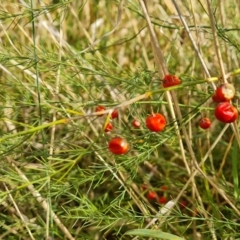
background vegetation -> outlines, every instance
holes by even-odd
[[[181,14],[181,19],[172,1],[164,0],[146,0],[147,14],[142,0],[121,1],[87,0],[71,0],[17,1],[0,1],[0,83],[1,107],[0,150],[1,158],[0,239],[151,239],[204,239],[240,239],[239,178],[239,123],[225,125],[214,118],[214,104],[211,100],[214,87],[224,79],[236,86],[236,96],[232,103],[238,108],[239,90],[239,28],[240,8],[239,1],[233,0],[226,1],[216,0],[211,1],[195,0],[176,1]],[[145,119],[152,112],[160,112],[166,117],[168,124],[164,131],[156,134],[149,131],[145,126]],[[126,155],[114,156],[108,151],[108,141],[115,136],[123,136],[131,145],[131,149]],[[104,105],[108,111],[118,108],[119,117],[113,120],[114,129],[108,133],[103,132],[103,127],[109,120],[109,116],[99,117],[93,114],[97,105]],[[161,82],[166,70],[182,79],[182,83],[170,92],[162,89]],[[207,116],[213,121],[210,130],[203,130],[198,127],[200,116]],[[166,198],[167,202],[163,204],[145,197],[149,189]],[[140,119],[141,129],[134,129],[131,123],[133,119]],[[160,54],[150,30],[151,26],[161,50]],[[127,232],[135,229],[146,229],[141,232]],[[143,183],[149,187],[145,191],[142,187]],[[145,92],[152,92],[147,98]],[[189,31],[193,41],[188,38]],[[146,24],[149,17],[151,24]],[[162,191],[164,185],[168,190]]]

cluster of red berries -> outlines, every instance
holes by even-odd
[[[238,111],[230,102],[233,98],[235,94],[235,89],[231,84],[225,83],[217,87],[213,96],[212,97],[213,101],[218,103],[215,109],[215,117],[220,121],[226,123],[231,123],[235,121],[238,117]],[[158,113],[153,113],[147,117],[145,122],[146,126],[150,131],[155,132],[159,132],[165,129],[166,123],[166,119],[162,114]],[[110,152],[117,155],[125,154],[130,150],[130,145],[127,140],[121,137],[115,137],[110,140],[108,147]],[[168,74],[163,78],[162,84],[164,88],[175,86],[181,84],[181,80],[176,76]],[[211,126],[211,122],[209,118],[203,117],[205,118],[201,118],[198,124],[203,129],[207,129]],[[104,127],[104,131],[107,132],[111,131],[113,128],[112,122],[108,122]],[[135,128],[140,128],[141,122],[137,119],[132,120],[132,126]],[[106,111],[104,106],[98,106],[95,111],[99,113]],[[111,119],[118,118],[118,111],[114,110],[111,114]],[[99,114],[98,117],[103,116],[103,114]]]
[[[146,126],[149,130],[153,132],[157,132],[161,131],[165,128],[166,124],[166,120],[164,116],[161,114],[157,113],[153,113],[153,114],[147,117],[146,120]],[[130,148],[130,146],[126,139],[125,139],[121,137],[115,137],[110,140],[108,147],[111,153],[118,155],[124,154],[128,152]],[[140,121],[136,119],[134,119],[132,123],[133,127],[138,128],[140,127]],[[110,123],[106,125],[108,127]]]
[[[121,137],[115,137],[110,140],[108,147],[110,151],[114,154],[119,155],[124,154],[128,152],[130,148],[130,146],[126,139],[125,139]],[[110,122],[108,122],[104,127],[104,131],[106,132],[110,132],[113,128],[113,124]],[[95,110],[95,112],[100,113],[105,111],[107,109],[103,106],[97,106]],[[111,113],[111,120],[117,118],[118,116],[118,112],[119,111],[115,110]],[[98,114],[98,117],[100,117],[104,115],[105,114]]]
[[[109,121],[105,127],[104,126],[104,131],[107,132],[111,131],[113,128],[113,124],[110,122]],[[105,111],[106,110],[105,107],[100,105],[101,106],[97,106],[95,110],[95,112],[100,113]],[[111,113],[111,119],[114,119],[118,117],[118,112],[119,111],[115,110]],[[105,114],[99,114],[98,117],[100,117],[104,115]]]
[[[146,196],[149,201],[153,201],[159,203],[159,204],[163,204],[167,203],[168,199],[167,194],[168,196],[168,187],[164,185],[160,187],[160,189],[158,191],[159,193],[153,190],[148,190],[149,188],[147,184],[143,184],[142,186],[142,190],[145,191],[146,191]],[[188,203],[186,200],[180,200],[179,203],[179,208],[181,209],[185,209],[187,207]]]
[[[153,132],[157,132],[161,131],[165,128],[166,124],[166,120],[164,116],[161,114],[157,113],[153,113],[153,114],[147,117],[146,120],[146,126],[149,130]],[[110,140],[108,147],[110,151],[114,154],[119,155],[124,154],[128,152],[130,148],[130,144],[127,141],[127,140],[121,137],[115,137]],[[134,119],[132,123],[132,126],[136,128],[140,128],[141,123],[138,119]],[[107,132],[111,131],[113,128],[113,126],[111,122],[110,122],[104,127],[104,131]],[[105,107],[101,106],[98,106],[95,110],[95,112],[101,112],[105,111]],[[111,114],[111,119],[117,118],[118,117],[118,113],[115,109]],[[103,116],[103,114],[100,114],[99,117]]]
[[[152,114],[146,118],[146,123],[145,121],[146,126],[150,131],[155,132],[159,132],[163,130],[165,128],[166,124],[166,120],[164,116],[162,114],[158,113],[154,113]],[[127,140],[121,137],[115,137],[110,140],[108,147],[111,153],[118,155],[124,154],[128,152],[130,148],[130,144],[127,141]],[[175,76],[171,75],[166,75],[163,80],[163,86],[164,88],[169,87],[180,84],[181,82],[179,78]],[[140,128],[141,124],[141,123],[138,119],[134,119],[132,122],[132,126],[135,128]],[[104,131],[107,132],[111,131],[113,128],[113,126],[111,122],[110,122],[104,127]],[[101,112],[105,111],[105,107],[103,106],[98,106],[95,111],[96,112]],[[113,111],[111,115],[111,119],[118,117],[118,113],[115,109],[115,111]],[[104,115],[100,114],[99,117]]]
[[[215,109],[215,117],[220,121],[226,123],[231,123],[235,121],[238,117],[238,112],[237,110],[230,102],[233,98],[235,94],[235,91],[234,86],[228,83],[223,83],[225,84],[222,84],[218,87],[217,88],[213,96],[212,97],[213,101],[219,103]]]
[[[149,186],[147,184],[143,184],[141,187],[143,191],[146,191],[146,196],[149,201],[154,201],[159,203],[160,204],[165,204],[167,201],[167,190],[168,190],[167,186],[164,186],[160,187],[159,191],[161,195],[160,197],[159,195],[156,191],[152,190],[149,190]]]
[[[215,109],[214,113],[216,118],[220,121],[224,123],[231,123],[235,121],[238,117],[238,113],[237,109],[229,102],[234,98],[235,92],[234,86],[228,83],[224,83],[217,87],[212,97],[212,100],[218,104]],[[211,126],[211,122],[209,118],[201,118],[199,122],[199,126],[203,129],[207,129]]]
[[[157,113],[153,113],[153,114],[147,117],[146,120],[146,126],[149,130],[153,132],[157,132],[161,131],[165,128],[166,124],[166,120],[164,116],[161,114]],[[110,151],[111,152],[118,155],[127,153],[130,147],[130,146],[126,139],[120,137],[116,137],[112,139],[111,139],[109,143],[108,147]],[[139,128],[140,126],[140,121],[136,119],[132,122],[132,124],[135,128]]]

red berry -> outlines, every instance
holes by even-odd
[[[215,117],[220,121],[226,123],[231,123],[235,121],[238,117],[238,112],[236,108],[228,102],[221,102],[223,103],[219,103],[215,109]]]
[[[150,200],[154,200],[158,198],[156,197],[158,197],[156,192],[152,191],[150,191],[147,193],[147,198]]]
[[[104,130],[106,132],[108,132],[112,130],[113,129],[113,125],[109,122],[106,126]]]
[[[141,189],[142,187],[143,192],[144,191],[148,188],[150,187],[146,184],[142,184]]]
[[[187,207],[188,203],[186,200],[182,200],[179,204],[180,209],[185,209]]]
[[[165,117],[162,114],[156,113],[146,118],[146,124],[147,128],[151,131],[156,132],[162,131],[165,127],[166,125],[166,121]]]
[[[166,197],[162,196],[160,196],[158,200],[159,203],[161,204],[165,204],[167,201]]]
[[[211,125],[211,122],[209,118],[202,118],[200,119],[198,124],[200,128],[204,129],[208,129]]]
[[[219,102],[224,102],[229,101],[233,98],[235,94],[235,90],[234,86],[228,83],[224,83],[217,87],[217,90],[216,88],[215,93],[212,98],[214,100],[212,101]]]
[[[97,106],[95,110],[95,112],[101,112],[105,111],[105,107],[103,106]],[[105,114],[100,114],[102,115],[96,115],[99,117],[103,116]]]
[[[112,153],[117,155],[126,154],[129,150],[130,146],[126,139],[119,137],[114,137],[116,138],[111,139],[109,143],[108,147],[111,153],[112,151]]]
[[[215,93],[212,97],[212,100],[217,103],[220,103],[221,101],[217,96]]]
[[[118,112],[119,111],[115,110],[111,113],[111,118],[113,119],[118,117]]]
[[[140,122],[138,119],[134,119],[132,122],[132,126],[135,128],[140,128],[141,123]]]
[[[181,80],[176,76],[172,75],[168,74],[170,75],[166,75],[163,80],[163,84],[162,82],[164,88],[165,88],[181,84]]]
[[[200,211],[199,213],[198,209],[195,209],[192,213],[192,215],[193,217],[200,216]]]
[[[160,190],[165,191],[169,190],[168,189],[168,187],[164,185],[160,187]]]

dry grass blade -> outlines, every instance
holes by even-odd
[[[27,187],[32,195],[35,197],[38,202],[46,212],[48,212],[50,208],[49,209],[49,204],[34,187],[22,171],[9,159],[8,160],[9,164],[12,166],[22,179],[25,185],[26,183]],[[50,213],[53,218],[53,219],[57,225],[61,230],[66,237],[70,240],[74,240],[75,239],[61,221],[55,213],[51,210],[50,209]]]
[[[29,235],[32,240],[36,239],[34,238],[32,233],[28,226],[28,219],[26,219],[26,218],[20,211],[10,192],[8,188],[5,183],[3,183],[4,187],[5,188],[8,195],[15,208],[18,215],[21,219],[26,228]]]

